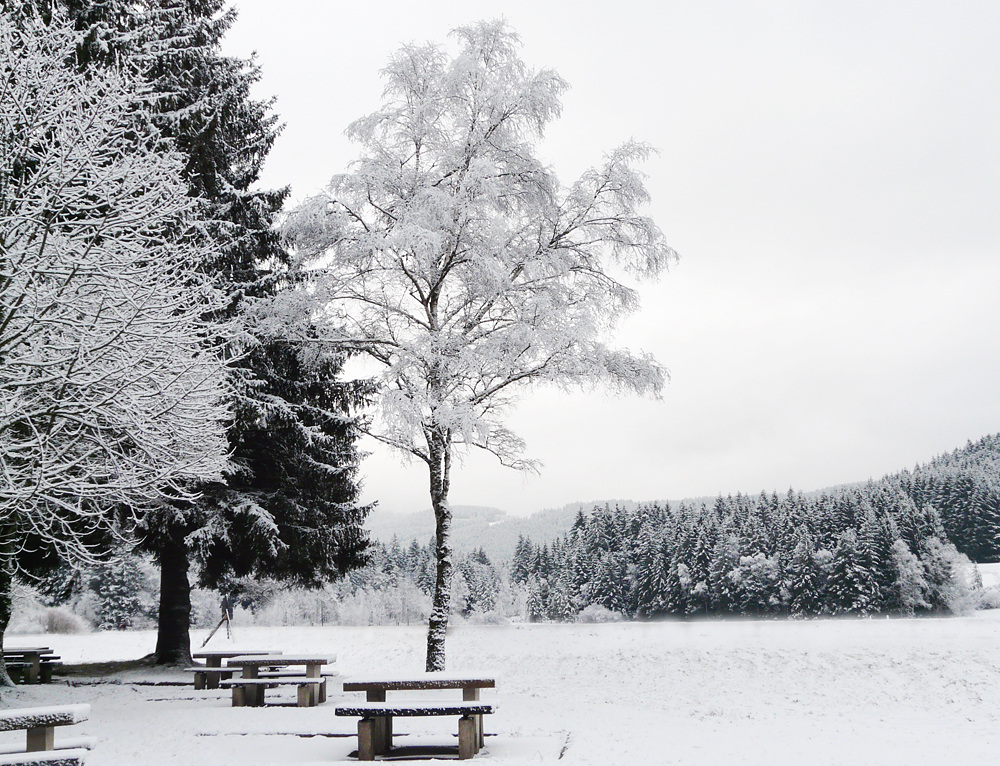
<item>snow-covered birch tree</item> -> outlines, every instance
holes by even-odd
[[[193,202],[181,177],[181,158],[163,146],[143,115],[145,93],[127,73],[110,69],[81,74],[75,66],[76,36],[57,16],[49,25],[5,14],[0,19],[0,573],[0,602],[5,603],[16,558],[26,545],[55,546],[65,556],[88,556],[87,540],[114,528],[112,509],[141,510],[182,495],[190,481],[219,478],[226,465],[226,388],[224,363],[206,347],[219,344],[224,327],[204,324],[201,317],[219,305],[220,297],[195,268],[205,242],[188,226]],[[0,607],[0,641],[9,611]]]
[[[588,385],[603,382],[618,390],[657,395],[666,378],[664,369],[651,357],[608,346],[616,321],[638,308],[637,292],[619,280],[625,276],[656,277],[676,256],[653,221],[638,211],[648,201],[643,176],[634,166],[651,152],[643,143],[627,142],[565,189],[535,151],[546,125],[560,114],[565,82],[552,70],[531,71],[519,57],[520,38],[500,20],[456,29],[457,55],[435,44],[403,46],[388,63],[382,108],[350,125],[348,133],[364,150],[348,173],[334,177],[326,190],[290,213],[284,229],[300,260],[309,288],[286,298],[318,307],[312,321],[322,321],[326,340],[358,348],[381,365],[382,388],[369,433],[375,438],[427,464],[436,526],[437,573],[427,646],[427,670],[444,669],[452,560],[448,495],[455,450],[472,446],[493,452],[504,465],[531,470],[537,465],[523,457],[523,441],[505,425],[504,414],[528,384]],[[290,315],[288,304],[276,316]]]

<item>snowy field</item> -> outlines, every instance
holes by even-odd
[[[993,762],[1000,750],[1000,609],[959,618],[871,620],[666,622],[654,624],[459,626],[448,638],[449,670],[483,670],[497,675],[499,711],[487,720],[488,741],[477,761],[498,764],[818,764],[976,764]],[[356,745],[356,720],[334,717],[333,708],[345,696],[333,678],[327,703],[310,709],[274,704],[263,709],[231,708],[228,692],[192,690],[184,672],[158,670],[4,691],[1,705],[12,707],[84,702],[92,705],[91,719],[58,735],[95,735],[100,741],[87,762],[92,766],[179,764],[326,764],[347,762]],[[407,674],[422,670],[424,629],[414,627],[236,628],[232,642],[217,635],[208,646],[334,652],[339,674]],[[75,635],[7,636],[8,645],[49,644],[68,663],[136,659],[151,651],[155,637],[150,631]],[[457,720],[398,720],[399,744],[452,740]],[[291,703],[293,691],[271,690],[269,700]],[[23,742],[23,732],[0,735],[3,743]],[[194,631],[192,644],[199,647],[207,632]]]

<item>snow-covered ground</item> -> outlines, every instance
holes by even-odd
[[[788,621],[733,621],[455,627],[448,637],[449,670],[481,670],[497,674],[499,710],[487,722],[488,742],[478,761],[499,764],[717,764],[976,764],[993,762],[1000,752],[1000,609],[957,618]],[[355,747],[356,720],[334,717],[333,708],[345,696],[334,678],[327,703],[314,708],[270,706],[263,709],[231,708],[228,693],[152,683],[188,681],[187,673],[160,670],[118,676],[97,684],[86,679],[3,692],[3,708],[84,702],[92,704],[91,720],[56,735],[94,735],[100,741],[87,762],[92,766],[183,764],[344,764]],[[232,641],[216,635],[209,645],[337,653],[339,673],[409,674],[422,669],[424,629],[405,627],[237,628]],[[155,643],[152,632],[8,636],[8,645],[48,644],[68,663],[136,659],[148,653]],[[400,743],[449,740],[456,720],[404,719],[396,723]],[[268,699],[291,702],[293,692],[272,690]],[[0,735],[0,742],[24,742],[20,732]],[[194,631],[193,646],[199,646],[207,632]]]

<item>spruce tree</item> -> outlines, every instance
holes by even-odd
[[[821,579],[814,560],[814,549],[812,539],[805,525],[800,525],[796,533],[796,543],[788,565],[787,586],[790,596],[789,610],[792,615],[809,615],[821,613],[821,595],[820,591]]]
[[[853,528],[848,528],[840,535],[837,546],[833,553],[833,558],[827,584],[827,603],[833,614],[853,613],[866,614],[870,612],[873,598],[874,580],[866,565],[865,557],[859,547],[857,534]]]

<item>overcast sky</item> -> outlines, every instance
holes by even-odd
[[[648,209],[682,259],[659,283],[641,285],[643,308],[618,331],[618,344],[653,353],[672,373],[660,401],[546,390],[525,397],[509,420],[544,466],[537,477],[503,469],[488,455],[470,455],[453,476],[452,504],[489,505],[520,515],[577,501],[674,499],[724,493],[815,489],[892,473],[1000,429],[1000,15],[996,0],[781,2],[722,0],[455,2],[292,0],[235,0],[241,17],[227,38],[226,52],[245,56],[255,49],[264,74],[257,96],[277,96],[275,109],[286,126],[265,164],[264,187],[291,185],[293,201],[316,193],[360,152],[342,136],[348,123],[377,109],[382,89],[379,71],[402,42],[447,42],[450,28],[502,15],[523,38],[523,58],[533,68],[551,67],[570,83],[562,116],[549,130],[539,152],[566,185],[618,144],[633,137],[653,144],[661,153],[644,166],[653,200]],[[390,512],[429,509],[426,469],[377,450],[363,465],[366,497]]]

